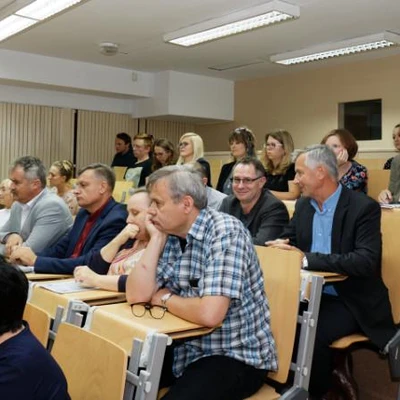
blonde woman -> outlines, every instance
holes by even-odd
[[[56,189],[57,195],[63,199],[69,208],[72,215],[74,216],[78,213],[79,207],[77,201],[72,189],[73,189],[70,181],[73,175],[73,165],[71,161],[67,160],[61,161],[55,161],[51,166],[49,170],[48,177],[48,182],[50,187]]]
[[[294,165],[291,160],[291,155],[294,150],[293,140],[289,132],[282,130],[278,130],[265,134],[264,153],[264,161],[266,172],[267,182],[265,186],[267,188],[278,198],[282,200],[296,200],[300,195],[299,187],[294,182],[295,172]]]
[[[197,162],[202,165],[206,172],[207,180],[207,185],[211,187],[211,174],[209,162],[204,159],[204,146],[202,138],[196,133],[189,132],[182,135],[179,141],[179,157],[177,163],[178,165],[185,164],[193,164]]]

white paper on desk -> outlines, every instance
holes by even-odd
[[[17,265],[18,268],[25,273],[30,273],[34,272],[34,268],[33,266],[29,266]]]
[[[61,294],[71,293],[85,291],[89,290],[96,289],[95,287],[85,287],[83,286],[79,283],[71,280],[66,282],[61,281],[48,283],[43,283],[38,285],[48,290]]]
[[[396,208],[400,208],[400,203],[389,204],[385,203],[379,203],[381,208],[390,209]]]

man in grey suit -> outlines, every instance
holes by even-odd
[[[42,251],[47,247],[51,246],[61,237],[66,233],[72,224],[72,218],[67,206],[63,200],[58,196],[49,192],[46,188],[46,171],[44,165],[38,158],[30,156],[24,156],[16,160],[10,168],[11,190],[14,195],[16,200],[11,209],[9,220],[4,224],[0,233],[0,238],[2,245],[0,251],[4,255],[9,256],[12,250],[21,246],[26,246],[31,248],[35,251]]]
[[[255,245],[262,245],[268,240],[272,240],[276,235],[280,235],[284,227],[288,224],[289,218],[288,212],[286,207],[281,200],[277,199],[269,190],[264,187],[266,181],[265,170],[260,160],[250,157],[245,157],[234,166],[232,174],[232,184],[233,194],[223,199],[221,206],[219,210],[234,216],[240,220],[250,232]]]

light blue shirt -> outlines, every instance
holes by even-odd
[[[331,254],[331,243],[333,219],[338,201],[343,187],[339,184],[337,190],[322,204],[322,210],[319,209],[317,202],[312,198],[310,202],[315,210],[315,213],[313,218],[312,239],[311,252],[318,252],[324,254]],[[332,285],[325,285],[323,292],[333,295],[337,295],[336,291]]]

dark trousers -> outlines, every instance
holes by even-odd
[[[175,378],[172,373],[172,349],[168,348],[164,361],[160,384],[160,388],[170,386],[170,390],[161,400],[241,400],[254,394],[262,385],[266,376],[266,371],[257,369],[229,357],[216,355],[202,358],[188,365],[181,377]]]
[[[353,333],[360,332],[360,328],[357,322],[345,304],[336,296],[323,294],[322,296],[315,343],[310,381],[309,391],[313,396],[317,397],[321,396],[330,389],[333,364],[333,353],[329,346],[334,341],[342,337]]]

